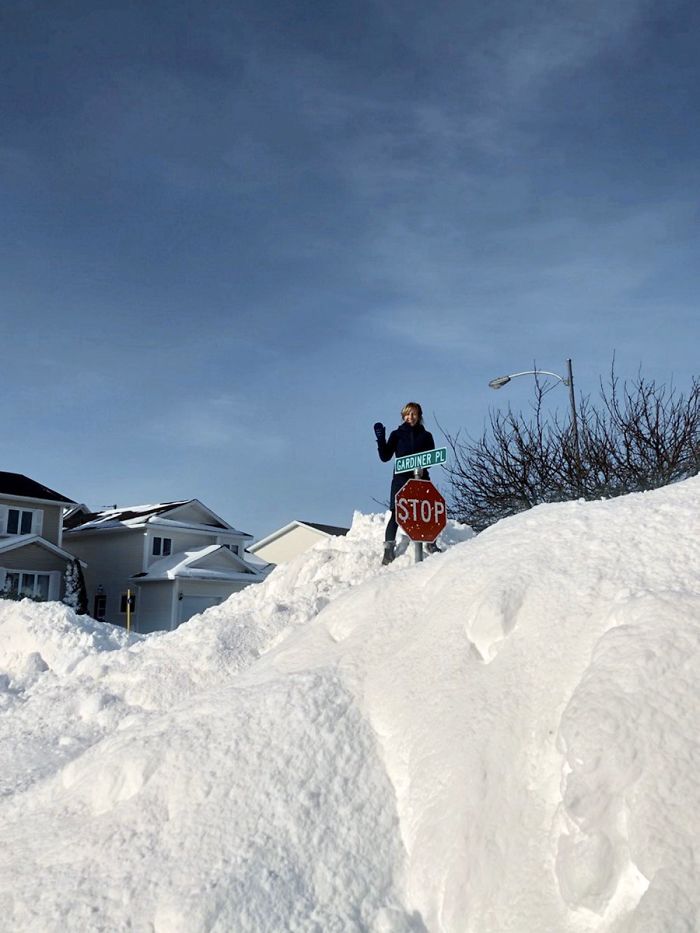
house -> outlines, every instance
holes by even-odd
[[[0,471],[0,590],[13,595],[26,595],[48,600],[60,600],[64,593],[64,576],[67,565],[75,556],[63,549],[63,529],[62,520],[65,509],[76,505],[73,500],[22,474]]]
[[[295,520],[248,547],[249,552],[271,564],[278,564],[286,562],[292,559],[320,541],[329,539],[334,536],[343,536],[347,534],[348,528]]]
[[[64,537],[72,551],[88,563],[85,575],[91,614],[96,618],[120,625],[127,624],[127,599],[131,597],[131,621],[134,631],[144,633],[159,630],[172,630],[195,614],[221,602],[246,586],[264,580],[264,574],[245,560],[245,545],[253,536],[235,529],[197,499],[108,509],[93,513],[84,505],[78,505],[65,516]]]

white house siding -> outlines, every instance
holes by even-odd
[[[202,566],[208,571],[221,571],[229,574],[232,572],[239,572],[238,566],[232,566],[232,562],[230,557],[227,552],[219,550],[208,555],[203,561]],[[256,578],[251,573],[251,582]],[[196,572],[196,566],[192,566],[192,571]]]
[[[177,584],[173,581],[144,584],[138,587],[137,601],[138,621],[135,627],[135,631],[144,634],[157,631],[167,630],[171,628],[173,608],[173,595]]]
[[[65,559],[36,543],[32,543],[6,552],[0,552],[0,564],[7,569],[47,572],[54,571],[65,571],[66,563]]]
[[[307,550],[311,546],[329,537],[325,534],[305,526],[296,526],[261,548],[254,551],[255,556],[273,564],[279,564],[290,560]]]
[[[55,545],[61,546],[60,534],[62,525],[63,506],[58,504],[54,505],[49,505],[28,499],[15,499],[5,496],[0,496],[0,507],[6,516],[6,508],[31,510],[43,513],[39,524],[33,522],[32,534],[38,534],[46,540]],[[4,519],[2,525],[4,526]]]
[[[176,625],[186,620],[193,614],[203,611],[210,606],[222,603],[233,593],[244,589],[248,584],[241,582],[222,583],[214,581],[183,580],[179,582],[178,594],[182,594],[183,600],[177,600],[176,613]],[[183,607],[187,610],[183,616]]]
[[[43,505],[39,506],[43,511],[43,520],[41,533],[41,537],[58,546],[62,546],[61,535],[62,524],[63,506],[51,506]]]
[[[171,539],[171,554],[202,548],[214,542],[214,536],[208,536],[192,532],[182,531],[155,526],[148,529],[148,538],[147,561],[149,565],[163,558],[164,554],[153,555],[153,539],[157,537]]]
[[[163,558],[163,554],[153,555],[153,537],[171,538],[171,554],[200,549],[217,543],[221,535],[213,532],[209,534],[201,532],[197,533],[156,526],[148,529],[147,561],[148,565]],[[227,543],[239,544],[239,552],[243,554],[243,539],[225,536]]]
[[[135,631],[144,634],[156,631],[169,630],[188,620],[191,616],[223,602],[234,592],[240,591],[248,584],[241,582],[227,582],[181,579],[170,581],[144,583],[139,586],[137,598],[138,610],[138,622],[135,626]]]
[[[0,589],[4,588],[5,582],[5,573],[9,571],[17,571],[38,572],[50,575],[49,599],[60,599],[63,593],[63,577],[66,566],[66,561],[58,555],[53,553],[37,544],[30,544],[23,547],[17,548],[7,552],[0,552]]]
[[[130,575],[141,572],[143,568],[143,532],[119,532],[111,533],[103,531],[97,534],[74,538],[68,532],[64,537],[64,546],[87,563],[85,577],[89,601],[89,612],[93,613],[95,597],[99,586],[106,597],[106,609],[105,620],[115,624],[126,625],[126,613],[120,613],[121,597],[133,584],[129,579]],[[141,611],[138,598],[132,618],[132,623],[136,630],[140,620]],[[123,568],[121,573],[116,568]]]

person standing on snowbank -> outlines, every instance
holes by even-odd
[[[432,434],[424,428],[422,409],[418,402],[408,402],[401,411],[402,424],[390,434],[387,441],[385,426],[380,422],[374,423],[374,430],[377,442],[379,458],[384,462],[390,461],[394,456],[401,457],[432,450],[435,446]],[[395,544],[398,525],[395,514],[395,496],[411,476],[405,474],[393,474],[390,497],[391,507],[391,514],[385,530],[384,552],[382,564],[387,565],[395,559]],[[440,549],[433,543],[426,546],[427,553],[435,553]],[[428,470],[421,470],[419,478],[429,479]]]

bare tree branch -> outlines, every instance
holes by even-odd
[[[696,474],[700,471],[700,381],[694,378],[688,395],[678,394],[673,386],[658,385],[639,374],[633,382],[620,384],[613,359],[608,385],[600,384],[600,400],[596,406],[586,397],[579,400],[578,428],[579,450],[575,444],[572,425],[544,415],[543,397],[547,390],[536,380],[532,417],[528,419],[508,408],[506,412],[490,411],[484,433],[477,439],[444,433],[452,453],[451,464],[446,467],[452,487],[450,515],[471,525],[478,531],[499,520],[544,502],[563,501],[580,497],[588,499],[609,498],[630,492],[654,489]]]

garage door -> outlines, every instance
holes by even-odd
[[[218,605],[221,601],[221,597],[190,596],[184,595],[179,602],[178,624],[182,624],[194,615],[202,612],[214,605]]]

